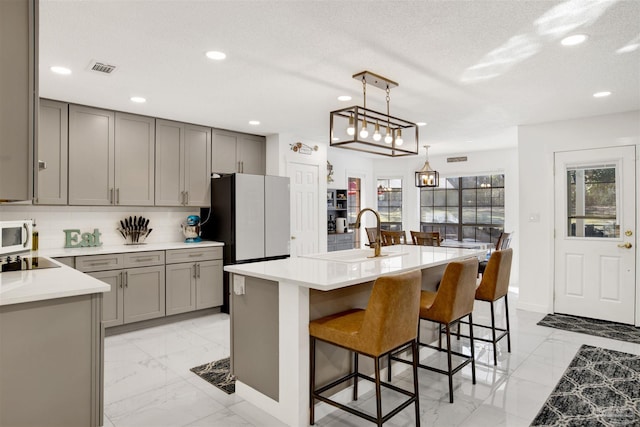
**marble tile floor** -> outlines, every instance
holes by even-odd
[[[280,426],[284,424],[235,395],[228,395],[190,372],[191,367],[222,358],[229,354],[229,316],[224,314],[216,314],[108,337],[105,341],[105,388],[104,427],[188,427]],[[419,369],[421,426],[529,426],[582,343],[640,355],[640,345],[549,328],[535,325],[545,314],[517,310],[517,295],[510,295],[512,339],[512,353],[506,353],[506,337],[498,346],[498,367],[493,367],[493,350],[491,344],[476,342],[477,385],[472,385],[470,365],[454,376],[454,404],[449,403],[446,376]],[[341,411],[335,411],[316,421],[316,426],[369,426],[373,424]],[[411,405],[384,425],[391,426],[414,426],[414,409]],[[477,303],[474,312],[474,322],[489,324],[488,303]],[[394,382],[408,388],[411,384],[410,371],[394,370]],[[372,411],[376,406],[372,392],[363,392],[357,404]],[[443,363],[443,357],[423,348],[421,355],[423,363]],[[383,401],[392,405],[399,397],[390,391]],[[454,345],[468,350],[468,341],[464,338],[459,341],[453,339]],[[503,307],[497,304],[497,319],[503,319]]]

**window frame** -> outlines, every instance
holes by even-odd
[[[404,194],[405,188],[404,177],[400,176],[380,176],[376,178],[376,208],[381,217],[381,230],[399,231],[403,230],[404,216],[404,205],[405,201]],[[397,188],[399,189],[389,191],[400,195],[400,204],[399,208],[400,212],[400,221],[383,221],[384,217],[390,218],[391,200],[388,200],[387,206],[380,206],[380,181],[388,181],[388,188]],[[400,187],[391,187],[391,182],[396,180],[400,181]]]

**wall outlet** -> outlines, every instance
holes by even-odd
[[[233,286],[234,294],[237,295],[245,295],[245,276],[234,274],[233,277]]]

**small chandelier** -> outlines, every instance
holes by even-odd
[[[428,158],[428,151],[429,145],[425,145],[426,153],[426,160],[421,170],[415,172],[415,187],[439,187],[439,173],[431,168]]]
[[[399,85],[386,78],[367,71],[363,71],[352,76],[353,78],[362,82],[364,103],[363,107],[354,106],[330,112],[330,146],[377,154],[392,157],[398,157],[418,154],[419,135],[417,125],[412,122],[389,115],[390,89]],[[387,114],[382,113],[366,108],[366,93],[367,83],[386,91]]]

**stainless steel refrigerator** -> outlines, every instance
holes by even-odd
[[[225,174],[211,179],[211,212],[207,209],[202,209],[201,216],[203,220],[209,218],[201,227],[201,235],[203,239],[224,242],[223,256],[225,265],[286,258],[290,253],[290,211],[289,178],[285,177],[244,174]],[[224,302],[223,311],[228,312],[229,282],[227,273],[225,273]]]

